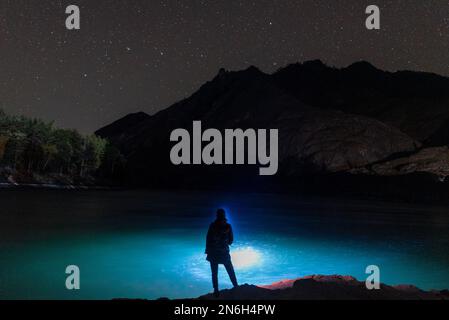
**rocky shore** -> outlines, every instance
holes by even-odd
[[[351,276],[331,275],[333,276],[313,275],[293,280],[284,280],[270,285],[260,286],[250,285],[246,284],[233,289],[222,290],[218,299],[212,294],[203,295],[197,299],[203,300],[310,300],[449,300],[449,290],[436,291],[438,290],[425,291],[411,285],[406,285],[392,286],[381,284],[380,290],[368,290],[364,283]]]

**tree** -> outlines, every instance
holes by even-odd
[[[43,154],[45,159],[42,167],[42,171],[46,171],[49,164],[56,156],[58,154],[58,150],[55,144],[43,144],[42,147]]]
[[[5,135],[0,135],[0,162],[2,161],[6,150],[6,146],[8,142],[9,138]]]
[[[85,138],[85,140],[82,165],[81,170],[81,177],[86,173],[90,173],[97,170],[100,166],[105,152],[106,140],[94,135],[90,135]]]
[[[17,133],[10,136],[6,144],[2,162],[7,165],[12,167],[16,169],[20,167],[22,159],[22,155],[25,149],[26,143],[25,137],[22,133]]]
[[[72,160],[73,154],[73,149],[71,143],[70,135],[70,131],[61,129],[56,129],[53,135],[53,141],[58,151],[54,158],[54,162],[57,169],[60,174],[62,174],[65,172],[69,172]]]
[[[123,169],[125,162],[125,158],[121,153],[119,149],[109,142],[107,142],[103,158],[102,165],[102,171],[105,176],[112,177],[116,175],[117,171]]]
[[[30,174],[35,172],[48,173],[57,173],[72,176],[86,177],[98,174],[100,167],[104,168],[103,163],[106,161],[112,175],[117,165],[123,161],[120,152],[105,140],[95,135],[82,135],[75,130],[61,129],[54,128],[53,122],[48,122],[38,119],[31,119],[21,116],[10,116],[0,109],[0,166],[8,166],[17,171],[25,171]]]

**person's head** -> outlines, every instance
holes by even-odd
[[[220,209],[217,210],[216,217],[218,221],[226,221],[226,214],[225,210],[220,208]]]

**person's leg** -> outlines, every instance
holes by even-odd
[[[212,280],[214,291],[217,292],[218,290],[218,264],[214,262],[210,262],[212,275]]]
[[[232,283],[234,287],[237,287],[238,285],[237,279],[235,273],[234,268],[231,261],[228,262],[224,264],[224,265],[226,269]]]

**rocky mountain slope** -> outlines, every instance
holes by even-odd
[[[366,176],[404,176],[422,174],[435,178],[428,181],[443,181],[449,173],[447,167],[449,136],[446,126],[449,121],[449,79],[432,74],[406,71],[393,73],[382,71],[366,62],[359,62],[342,69],[331,68],[318,61],[312,61],[301,64],[290,65],[269,76],[253,66],[244,71],[230,72],[220,70],[219,74],[190,97],[152,116],[142,113],[130,115],[99,130],[97,134],[110,140],[118,146],[127,159],[125,179],[129,184],[151,186],[171,186],[188,181],[194,185],[226,184],[235,185],[259,185],[275,181],[290,181],[292,185],[304,183],[304,177],[318,177],[325,180],[331,175],[334,182],[336,176],[359,181]],[[201,120],[204,128],[256,128],[279,129],[279,174],[275,177],[263,179],[256,176],[256,167],[177,167],[172,165],[169,158],[171,144],[169,137],[172,130],[180,127],[190,131],[194,120]]]
[[[331,68],[325,65],[320,61],[311,61],[303,64],[294,64],[280,70],[273,76],[278,84],[288,92],[311,106],[329,109],[337,109],[347,113],[365,115],[396,127],[414,139],[424,141],[428,139],[449,120],[449,79],[433,74],[419,72],[401,71],[393,73],[380,70],[367,62],[358,62],[342,69]],[[449,143],[446,136],[442,143]]]
[[[424,291],[416,287],[407,285],[395,286],[390,286],[382,284],[380,290],[367,290],[365,284],[350,276],[328,276],[316,275],[297,279],[284,281],[267,286],[244,285],[234,289],[221,291],[219,299],[222,300],[325,300],[449,300],[449,291]],[[216,300],[213,294],[208,294],[198,298],[201,300]]]

